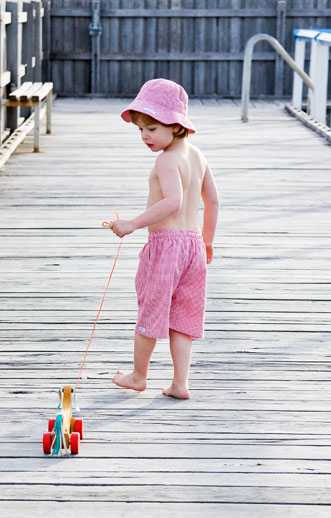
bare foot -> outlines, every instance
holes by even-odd
[[[138,391],[144,391],[146,388],[146,380],[137,380],[137,379],[133,372],[125,375],[122,371],[117,371],[117,374],[113,377],[112,382],[120,387],[132,389]]]
[[[188,399],[190,398],[190,394],[186,386],[181,387],[179,386],[176,387],[173,383],[167,389],[163,389],[162,393],[166,396],[181,399]]]

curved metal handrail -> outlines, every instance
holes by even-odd
[[[260,33],[254,36],[249,39],[246,44],[245,50],[243,71],[242,86],[241,108],[242,118],[242,122],[248,122],[248,106],[250,95],[251,71],[253,51],[255,44],[261,41],[267,41],[289,65],[295,72],[297,72],[310,89],[314,89],[314,85],[311,79],[296,63],[290,56],[277,39],[267,34]]]

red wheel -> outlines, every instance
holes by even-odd
[[[75,426],[74,431],[79,433],[80,437],[80,440],[83,440],[84,436],[84,424],[83,419],[76,419],[75,422]]]
[[[53,431],[56,419],[49,419],[48,424],[48,431],[51,432]]]
[[[71,451],[72,454],[78,454],[79,452],[80,440],[80,436],[78,432],[73,432],[70,437],[70,441]]]
[[[45,454],[49,454],[51,453],[52,435],[50,432],[47,432],[43,434],[43,450]]]

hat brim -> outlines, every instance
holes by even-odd
[[[188,118],[184,116],[180,113],[172,111],[167,111],[162,107],[161,111],[159,106],[150,104],[150,106],[146,107],[146,101],[140,101],[139,99],[135,99],[132,103],[130,103],[127,107],[121,114],[122,119],[126,122],[131,122],[130,113],[131,110],[146,114],[158,121],[164,124],[179,124],[189,131],[190,135],[196,132],[196,128],[195,127]]]

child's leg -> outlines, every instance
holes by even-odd
[[[192,342],[191,336],[186,335],[171,329],[169,330],[170,340],[170,349],[174,367],[174,372],[172,384],[167,389],[163,389],[163,395],[170,396],[182,399],[188,399],[190,396],[188,389],[188,378],[190,365]]]
[[[146,389],[146,385],[148,369],[151,356],[156,343],[156,339],[143,336],[135,332],[134,353],[134,370],[129,374],[124,375],[121,371],[117,371],[117,373],[112,380],[116,385],[126,388],[142,391]]]

